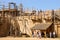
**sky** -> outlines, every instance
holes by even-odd
[[[10,2],[12,2],[17,3],[15,4],[19,6],[20,3],[22,3],[24,8],[29,8],[29,9],[33,8],[38,10],[42,9],[40,10],[45,10],[49,9],[47,10],[51,9],[49,10],[54,9],[59,9],[60,7],[60,0],[0,0],[0,5],[3,4],[6,6],[8,6],[9,1]]]

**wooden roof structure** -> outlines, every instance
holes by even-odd
[[[32,28],[32,29],[37,30],[45,30],[49,28],[52,24],[53,23],[39,23],[41,24],[37,24],[33,27]]]

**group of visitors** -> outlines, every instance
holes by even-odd
[[[50,33],[49,37],[51,38],[55,38],[56,36],[56,32],[50,32],[49,35]]]
[[[33,33],[32,31],[32,36],[35,37],[41,37],[41,32],[39,30],[38,32],[34,31]]]
[[[39,32],[34,31],[33,33],[32,31],[32,36],[35,37],[39,37],[40,38],[45,37],[45,36],[44,32],[37,31]],[[46,37],[49,38],[55,38],[56,37],[56,33],[54,32],[48,32],[50,33],[46,33]]]

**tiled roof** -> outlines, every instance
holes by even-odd
[[[45,30],[50,27],[52,23],[39,23],[41,24],[37,24],[33,27],[32,28],[32,29],[41,30]]]

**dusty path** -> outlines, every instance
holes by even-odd
[[[15,37],[16,38],[12,37],[2,37],[4,38],[0,38],[0,40],[60,40],[60,38],[27,38]]]

